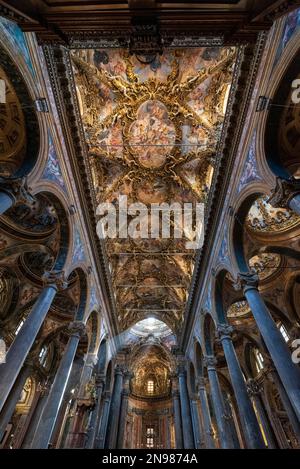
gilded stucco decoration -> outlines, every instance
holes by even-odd
[[[252,257],[249,261],[249,265],[258,275],[260,280],[265,280],[267,279],[277,272],[280,266],[281,262],[281,257],[279,254],[271,253],[263,253]]]
[[[11,82],[1,66],[0,68],[0,80],[3,80],[5,84],[5,103],[0,103],[0,175],[6,177],[12,176],[20,167],[24,159],[26,152],[26,145],[27,141],[26,136],[26,129],[25,120],[20,101]]]
[[[207,202],[214,170],[216,150],[221,132],[231,83],[236,54],[235,48],[204,47],[202,48],[166,50],[154,63],[142,64],[124,49],[88,50],[72,51],[73,69],[91,169],[93,187],[97,202],[117,202],[119,195],[127,195],[128,204],[141,201],[149,208],[151,203],[187,203]],[[192,274],[195,251],[186,249],[185,241],[189,239],[190,233],[185,233],[183,239],[145,239],[118,238],[106,240],[106,247],[120,325],[123,330],[148,317],[154,317],[163,320],[176,334],[181,329]]]
[[[283,232],[300,224],[300,217],[290,210],[282,208],[276,208],[272,206],[267,202],[268,198],[267,196],[258,197],[250,209],[246,221],[246,226],[249,231],[261,233]]]
[[[133,354],[131,359],[132,365],[133,377],[131,381],[131,389],[134,395],[141,397],[147,397],[149,398],[167,396],[170,392],[170,381],[171,365],[167,355],[163,348],[155,345],[147,345],[141,348],[138,348],[136,354]],[[150,381],[151,386],[148,385]]]

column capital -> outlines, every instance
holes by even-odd
[[[218,323],[216,333],[217,331],[217,336],[221,341],[227,339],[232,339],[232,337],[234,330],[233,326],[232,326],[228,324],[219,324]]]
[[[214,370],[216,369],[217,361],[216,357],[212,355],[208,355],[204,357],[203,362],[204,366],[209,370]]]
[[[67,334],[71,336],[77,337],[80,339],[86,332],[86,327],[84,323],[80,321],[74,321],[70,323],[69,324],[67,328]]]
[[[47,286],[51,286],[55,287],[58,291],[61,291],[67,288],[68,283],[63,270],[59,271],[52,270],[52,271],[46,271],[42,277],[42,280],[45,287]]]
[[[206,390],[206,379],[203,377],[199,377],[200,378],[197,378],[196,382],[196,386],[198,393],[201,390]]]
[[[123,376],[126,371],[127,373],[127,370],[124,365],[125,364],[121,364],[117,363],[115,366],[114,370],[114,374],[117,375],[121,375]]]
[[[271,195],[268,199],[268,203],[275,207],[282,208],[288,208],[290,200],[295,196],[300,193],[300,180],[292,178],[286,179],[277,176],[275,188],[271,191]]]
[[[256,396],[260,394],[262,390],[261,386],[260,385],[257,381],[252,379],[248,379],[247,384],[246,382],[247,391],[250,397]]]
[[[252,271],[253,272],[248,271],[250,272],[243,273],[239,273],[237,277],[237,279],[233,286],[236,291],[243,290],[245,294],[245,292],[250,289],[256,289],[258,288],[259,278],[257,273]]]
[[[99,374],[97,373],[95,377],[95,383],[97,388],[104,387],[105,383],[105,375],[101,373]]]
[[[15,204],[24,204],[32,206],[36,204],[36,198],[32,195],[28,186],[26,177],[18,178],[6,178],[0,177],[0,189],[7,193],[13,200]]]

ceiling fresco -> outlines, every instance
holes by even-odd
[[[93,188],[97,203],[110,202],[116,205],[120,195],[126,195],[128,204],[141,202],[148,207],[154,203],[190,203],[194,207],[196,203],[207,202],[215,166],[217,145],[221,134],[236,56],[236,48],[205,47],[199,48],[166,50],[148,64],[131,55],[124,49],[72,50],[73,70],[91,170]],[[181,238],[175,238],[173,231],[169,238],[152,239],[142,236],[138,239],[124,238],[107,239],[105,242],[121,331],[126,330],[139,321],[151,317],[161,320],[177,335],[180,330],[193,270],[195,250],[186,248],[186,241],[192,239],[192,233],[186,229]]]

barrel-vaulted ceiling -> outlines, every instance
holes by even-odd
[[[167,49],[148,63],[143,58],[130,55],[126,49],[99,49],[73,50],[71,54],[78,99],[87,147],[93,187],[98,203],[112,202],[118,211],[119,195],[126,195],[128,204],[141,202],[148,207],[153,203],[188,203],[207,202],[214,170],[216,150],[222,129],[236,56],[236,49],[227,47],[200,47],[191,49]],[[120,328],[124,330],[147,317],[155,317],[165,322],[177,334],[182,326],[196,252],[187,248],[186,240],[191,240],[191,233],[185,232],[182,239],[169,238],[149,239],[143,234],[139,239],[125,238],[107,239],[105,243]]]

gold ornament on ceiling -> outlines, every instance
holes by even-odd
[[[94,190],[98,203],[109,202],[116,204],[120,195],[127,195],[128,204],[141,202],[148,207],[153,203],[192,203],[207,202],[214,170],[216,148],[221,134],[232,77],[236,54],[235,48],[206,47],[191,49],[166,50],[151,63],[142,63],[124,49],[88,50],[72,51],[73,67],[80,111],[85,134]],[[185,232],[182,239],[175,239],[173,235],[168,239],[125,238],[106,239],[106,247],[120,325],[123,331],[148,316],[162,319],[176,334],[181,329],[192,274],[195,251],[186,249],[186,241],[191,234]]]
[[[299,225],[300,221],[300,217],[290,210],[282,208],[275,208],[267,202],[268,198],[267,196],[262,196],[256,200],[250,209],[246,221],[246,226],[250,231],[261,232],[282,232]]]
[[[0,103],[0,175],[4,177],[11,177],[21,165],[26,153],[26,127],[23,113],[20,102],[12,84],[2,68],[0,66],[0,80],[3,80],[5,84],[5,103]]]
[[[249,265],[258,275],[260,280],[266,280],[278,271],[281,263],[281,257],[279,254],[271,253],[263,253],[252,257],[249,261]]]

